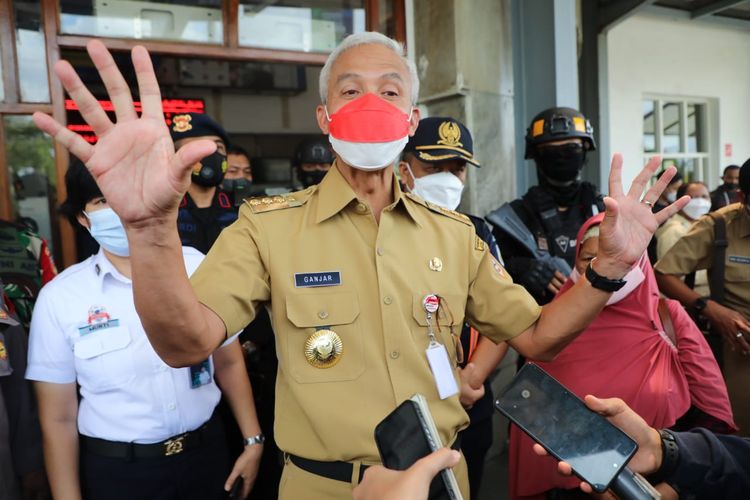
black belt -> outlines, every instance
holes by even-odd
[[[350,483],[352,479],[353,469],[353,464],[349,462],[337,461],[327,462],[308,459],[289,454],[289,458],[294,465],[307,472],[330,479]],[[361,483],[365,470],[370,466],[362,464],[359,471],[359,480]],[[450,447],[455,450],[460,450],[460,438],[457,438]]]
[[[81,435],[80,440],[82,449],[90,453],[105,457],[127,459],[163,457],[177,455],[211,441],[218,433],[220,437],[218,418],[214,415],[209,420],[197,429],[172,437],[162,442],[150,444],[144,444],[110,441],[102,439]]]

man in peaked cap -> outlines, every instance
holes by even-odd
[[[190,142],[205,139],[214,141],[217,146],[215,152],[196,163],[193,167],[190,186],[181,203],[178,214],[178,231],[183,245],[193,247],[205,254],[210,249],[222,230],[237,219],[237,210],[230,194],[221,189],[221,184],[227,169],[227,149],[229,141],[226,131],[208,115],[195,113],[185,113],[173,116],[170,126],[170,132],[176,151]]]
[[[399,164],[400,179],[408,191],[421,197],[426,201],[450,210],[455,210],[460,202],[467,175],[467,163],[480,168],[480,163],[474,158],[473,141],[470,132],[460,121],[450,117],[430,117],[421,120],[414,136],[409,139]],[[470,426],[461,432],[461,450],[466,458],[472,499],[478,498],[484,464],[484,458],[492,443],[493,396],[487,376],[492,372],[507,351],[507,343],[496,345],[487,338],[479,337],[479,332],[466,324],[462,328],[461,337],[462,349],[465,354],[461,364],[461,402],[470,417]],[[478,235],[495,258],[501,262],[500,252],[491,230],[481,217],[465,214],[473,224]]]

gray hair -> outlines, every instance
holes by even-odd
[[[378,44],[385,46],[397,54],[408,68],[411,82],[411,104],[416,105],[419,93],[419,80],[416,67],[412,61],[405,57],[404,53],[404,49],[402,44],[377,32],[361,32],[348,36],[332,51],[327,60],[320,73],[319,80],[319,90],[321,103],[325,104],[327,100],[328,83],[330,76],[331,68],[340,55],[351,48],[363,45]]]

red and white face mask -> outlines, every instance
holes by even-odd
[[[329,126],[329,140],[334,150],[348,165],[361,170],[378,170],[394,164],[409,139],[409,124],[411,117],[393,105],[372,93],[368,93],[346,104],[331,116],[325,108]]]

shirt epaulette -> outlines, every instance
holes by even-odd
[[[473,224],[469,218],[465,215],[448,209],[436,204],[430,202],[410,193],[404,193],[409,199],[427,208],[431,211],[453,219],[473,227]]]
[[[308,200],[312,192],[310,189],[289,194],[271,196],[257,197],[248,199],[244,201],[254,213],[261,213],[290,208],[299,207],[305,204]]]

